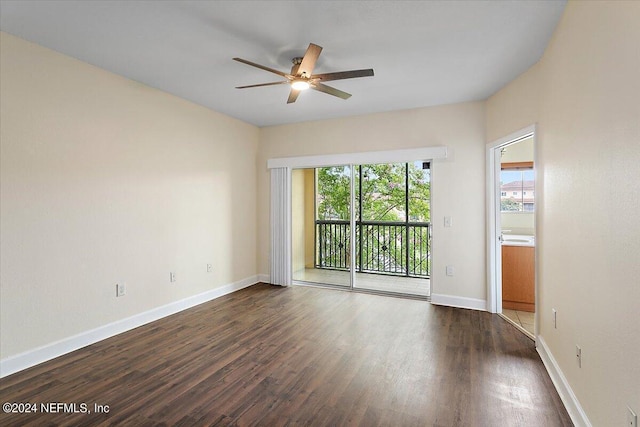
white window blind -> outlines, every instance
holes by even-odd
[[[271,169],[271,193],[270,216],[271,235],[270,266],[270,283],[276,285],[287,286],[291,285],[291,168],[285,167]]]

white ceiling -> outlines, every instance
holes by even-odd
[[[16,1],[0,0],[0,28],[4,31],[253,124],[264,126],[486,99],[539,60],[565,7],[565,1],[194,1]],[[238,90],[234,86],[277,81],[278,76],[231,60],[235,56],[288,72],[293,57],[302,56],[311,41],[324,48],[313,73],[373,68],[375,77],[336,81],[329,84],[354,95],[347,101],[312,90],[302,93],[296,103],[287,105],[288,87],[284,85]]]

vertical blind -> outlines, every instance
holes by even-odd
[[[271,246],[270,255],[270,283],[276,285],[289,286],[291,282],[291,168],[286,167],[271,169],[270,239]]]

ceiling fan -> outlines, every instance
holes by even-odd
[[[323,82],[329,81],[371,76],[375,75],[373,69],[367,69],[346,71],[318,74],[312,74],[316,62],[322,50],[320,46],[310,43],[303,57],[297,57],[292,59],[293,65],[289,74],[246,60],[239,58],[232,58],[236,61],[274,73],[287,79],[282,81],[258,84],[235,87],[239,89],[285,84],[289,84],[291,88],[287,103],[292,103],[296,101],[301,91],[311,89],[329,94],[347,100],[352,94],[345,92],[324,84]]]

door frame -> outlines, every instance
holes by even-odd
[[[502,289],[501,258],[502,254],[500,240],[501,229],[500,208],[500,191],[501,149],[522,139],[532,137],[534,148],[534,178],[536,185],[538,184],[537,151],[537,125],[533,124],[501,138],[486,144],[486,199],[487,213],[486,217],[487,265],[487,311],[494,313],[502,313]],[[535,274],[535,298],[536,310],[534,318],[534,331],[536,336],[538,321],[538,293],[537,274]],[[534,233],[537,239],[537,222],[534,218]],[[536,257],[535,264],[537,273],[537,243],[535,249]],[[538,204],[536,203],[535,212],[535,219],[538,215]],[[540,193],[536,188],[536,195]]]
[[[270,259],[278,261],[279,269],[288,271],[288,280],[278,284],[286,286],[292,284],[292,255],[291,180],[292,169],[315,168],[333,166],[350,166],[353,179],[354,164],[401,163],[420,161],[429,161],[433,165],[433,161],[446,159],[448,155],[448,146],[432,146],[420,148],[391,150],[387,151],[366,151],[353,153],[337,154],[311,155],[306,156],[271,158],[267,160],[267,170],[282,169],[287,179],[288,187],[280,190],[288,197],[282,210],[286,211],[284,227],[289,235],[282,239],[275,239],[273,235],[271,237]],[[350,288],[353,289],[353,283],[355,276],[355,269],[351,268],[351,279]],[[353,228],[355,221],[355,211],[351,208],[351,223]],[[277,192],[270,188],[270,198],[272,203]],[[273,211],[271,211],[270,222],[272,226],[275,220]],[[351,187],[351,201],[354,201],[355,193]],[[351,239],[351,249],[354,250],[354,239]],[[271,269],[275,268],[272,262]],[[352,265],[356,261],[352,259]],[[355,180],[351,179],[352,185]]]

